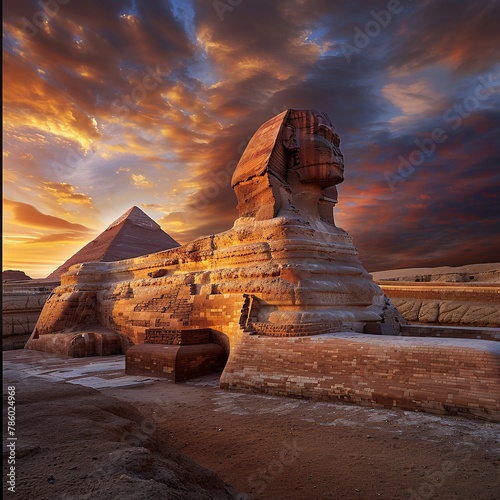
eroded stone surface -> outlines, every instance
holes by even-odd
[[[429,268],[416,268],[391,270],[374,272],[373,276],[376,281],[381,281],[428,282],[447,282],[474,283],[481,282],[500,283],[500,263],[482,263],[480,264],[472,264],[455,267],[445,266]]]
[[[2,283],[2,349],[5,350],[23,348],[26,342],[29,338],[37,322],[43,307],[52,290],[60,283],[58,281],[38,280],[29,279],[21,281],[7,281]]]
[[[484,327],[500,327],[500,286],[493,282],[461,284],[457,283],[430,282],[426,283],[397,282],[395,283],[381,282],[381,286],[385,293],[389,296],[404,318],[409,322]]]

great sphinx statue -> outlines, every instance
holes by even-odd
[[[312,110],[287,110],[264,123],[252,137],[233,174],[232,185],[237,195],[239,216],[230,230],[219,234],[200,238],[181,247],[138,258],[110,263],[87,263],[74,266],[62,278],[61,285],[47,301],[28,347],[41,349],[49,340],[43,336],[58,333],[73,333],[97,326],[119,335],[122,349],[144,342],[148,329],[211,328],[217,340],[229,351],[242,335],[297,336],[343,331],[363,332],[367,325],[388,324],[398,333],[398,315],[362,265],[350,236],[335,225],[333,212],[337,199],[337,185],[344,180],[344,164],[339,137],[326,113]]]
[[[231,229],[170,250],[118,262],[86,263],[72,266],[47,301],[26,348],[74,356],[102,355],[125,352],[127,374],[172,378],[176,382],[221,369],[220,388],[359,403],[364,405],[466,414],[500,421],[499,389],[500,349],[493,341],[417,338],[400,335],[402,318],[362,266],[350,236],[335,224],[333,212],[337,199],[336,186],[343,181],[344,167],[339,138],[327,114],[308,110],[287,110],[264,123],[251,139],[236,168],[231,182],[238,200],[239,217]]]
[[[290,325],[308,323],[330,323],[331,328],[362,331],[366,323],[385,321],[386,302],[382,292],[361,265],[350,236],[334,224],[334,207],[337,202],[337,185],[344,181],[344,160],[340,148],[340,139],[327,113],[313,110],[287,110],[263,124],[251,139],[234,172],[232,182],[237,198],[240,218],[235,222],[235,228],[249,224],[268,241],[271,252],[271,263],[280,263],[280,278],[289,295],[282,304],[263,319],[272,323],[285,322]],[[391,320],[398,316],[391,308]],[[398,324],[393,322],[391,326],[398,330]]]

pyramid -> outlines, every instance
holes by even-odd
[[[180,246],[177,242],[161,229],[161,227],[140,209],[134,206],[115,221],[103,232],[92,241],[86,245],[46,278],[51,279],[60,279],[61,275],[68,271],[70,266],[85,262],[111,262],[150,254]]]

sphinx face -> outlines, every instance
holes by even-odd
[[[297,173],[301,182],[317,184],[323,187],[332,186],[341,183],[344,179],[344,163],[343,156],[340,150],[340,139],[327,115],[316,111],[309,111],[306,115],[302,113],[292,118],[291,123],[295,131],[293,140],[288,139],[288,144],[292,145],[293,154],[295,158],[292,167]]]
[[[232,182],[238,201],[238,210],[241,217],[253,217],[259,220],[269,219],[277,216],[281,208],[291,206],[295,209],[310,214],[311,220],[318,216],[318,203],[322,210],[320,217],[333,224],[332,209],[336,202],[336,191],[334,186],[344,181],[344,161],[339,147],[340,140],[327,114],[313,110],[299,110],[289,109],[272,118],[259,127],[247,146],[233,174]]]

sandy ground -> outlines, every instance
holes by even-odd
[[[500,425],[489,422],[395,410],[387,410],[223,391],[218,388],[218,376],[212,375],[180,384],[163,380],[124,376],[124,357],[72,359],[30,351],[4,351],[4,404],[8,386],[16,386],[16,494],[8,493],[6,480],[8,452],[4,445],[4,494],[21,499],[207,498],[266,499],[394,499],[399,498],[500,499]],[[4,405],[4,431],[8,427]]]

